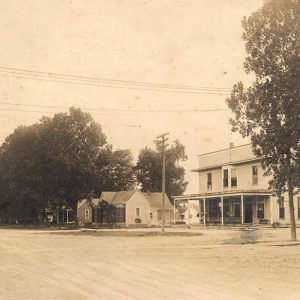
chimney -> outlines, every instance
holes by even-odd
[[[234,143],[232,142],[230,142],[229,147],[230,149],[234,148]]]

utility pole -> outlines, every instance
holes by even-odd
[[[165,151],[168,145],[168,144],[164,143],[169,139],[165,136],[169,135],[168,131],[167,133],[164,133],[156,137],[157,140],[153,141],[156,143],[157,147],[158,150],[161,151],[162,157],[162,232],[166,231],[165,230],[165,164],[166,162]]]

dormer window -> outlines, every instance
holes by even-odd
[[[212,173],[207,173],[207,189],[210,190],[212,189]]]

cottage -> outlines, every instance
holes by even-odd
[[[141,225],[148,226],[160,224],[162,217],[162,193],[143,193],[137,190],[129,190],[131,191],[107,192],[102,192],[99,199],[92,199],[91,201],[83,200],[78,206],[78,220],[82,223],[112,223],[125,226]],[[165,219],[169,221],[173,219],[173,207],[167,195],[165,195]],[[103,203],[107,205],[107,210],[104,208]]]
[[[199,167],[191,171],[198,173],[199,179],[199,194],[177,196],[173,198],[176,203],[185,202],[192,200],[198,200],[200,208],[200,217],[199,222],[205,225],[209,223],[216,224],[244,224],[273,223],[277,222],[285,224],[289,224],[289,212],[288,199],[286,195],[279,199],[273,196],[268,186],[268,182],[270,178],[264,176],[262,167],[258,158],[253,154],[251,144],[247,144],[239,147],[232,147],[219,151],[203,154],[198,156]],[[294,199],[296,221],[300,225],[300,198],[298,194]]]

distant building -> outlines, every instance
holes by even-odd
[[[184,203],[178,206],[179,216],[179,221],[180,221],[185,224],[199,224],[200,220],[200,207],[198,202],[198,204],[194,202],[195,203],[190,203],[186,204]]]
[[[142,225],[144,226],[159,225],[162,219],[162,193],[144,193],[137,190],[129,190],[131,191],[108,192],[102,192],[100,199],[84,200],[78,205],[78,218],[79,222],[88,224],[89,223],[109,223],[126,226],[133,226]],[[173,219],[173,207],[167,195],[165,195],[165,220],[170,221]],[[108,205],[103,206],[103,202]]]
[[[273,196],[268,186],[268,182],[270,178],[264,176],[262,167],[258,158],[253,154],[251,144],[236,147],[230,146],[230,148],[201,155],[198,156],[199,167],[192,171],[198,173],[199,179],[199,193],[190,195],[174,196],[175,203],[180,203],[187,202],[191,200],[199,200],[200,212],[200,217],[199,222],[206,225],[207,223],[218,224],[245,224],[272,223],[277,222],[285,224],[289,224],[289,208],[287,194],[279,199]],[[295,214],[296,222],[300,225],[300,198],[297,194],[294,198]]]

